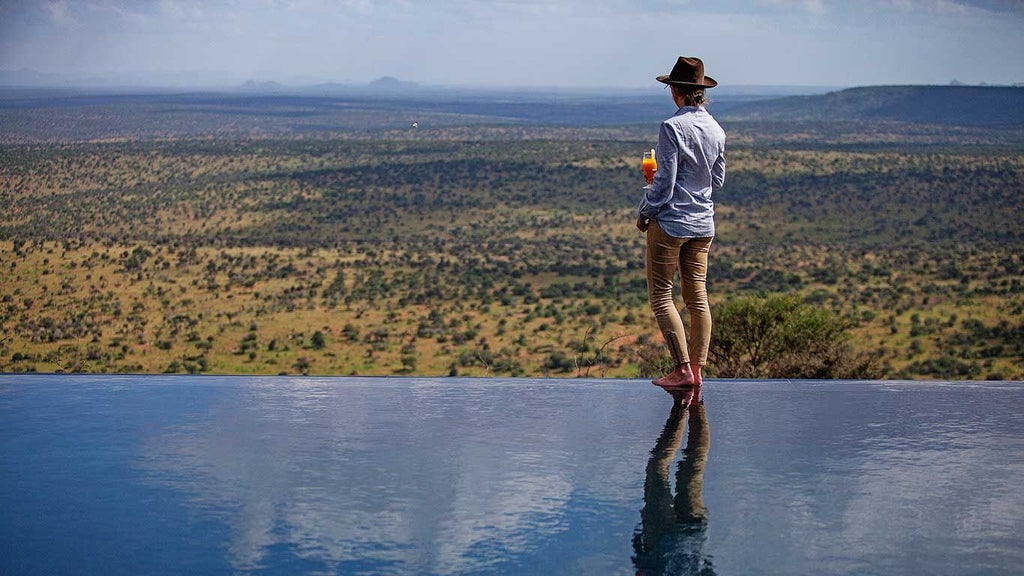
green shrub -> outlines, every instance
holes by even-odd
[[[766,297],[744,297],[731,299],[713,308],[713,331],[709,355],[710,373],[717,377],[748,378],[877,378],[883,376],[875,355],[854,355],[847,331],[852,325],[827,309],[803,304],[795,296],[771,295]]]

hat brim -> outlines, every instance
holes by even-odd
[[[665,84],[687,87],[702,88],[713,88],[719,84],[712,77],[704,75],[704,84],[671,80],[669,75],[656,76],[656,80]]]

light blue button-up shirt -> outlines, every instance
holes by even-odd
[[[656,152],[657,170],[651,185],[644,187],[644,195],[638,209],[638,217],[656,220],[661,228],[669,235],[681,238],[710,237],[715,235],[713,191],[723,186],[725,179],[725,132],[713,117],[701,106],[685,106],[661,124]]]

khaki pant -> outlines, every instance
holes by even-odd
[[[706,284],[708,255],[713,238],[675,238],[665,233],[655,220],[651,220],[647,233],[646,264],[649,302],[676,367],[692,362],[702,365],[706,365],[711,334],[712,319],[707,297]],[[673,283],[677,268],[680,272],[682,300],[690,315],[690,336],[688,340],[673,298]]]

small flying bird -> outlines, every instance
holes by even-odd
[[[414,128],[418,128],[418,122],[413,121],[411,127]]]

